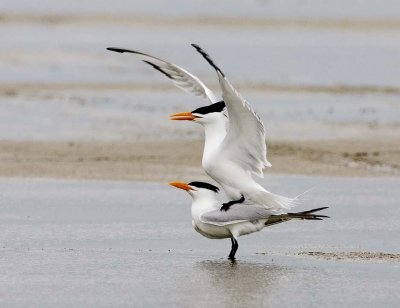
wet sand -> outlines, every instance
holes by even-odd
[[[396,262],[400,262],[400,254],[382,253],[363,252],[357,251],[359,252],[302,252],[298,253],[299,255],[316,257],[321,258],[328,260],[343,260],[364,261],[379,261]]]
[[[1,203],[0,212],[0,264],[2,269],[0,287],[3,292],[0,301],[1,306],[117,306],[121,305],[174,307],[179,306],[203,307],[210,306],[280,306],[290,307],[309,306],[337,307],[341,305],[360,307],[383,305],[394,307],[399,305],[399,252],[399,179],[377,178],[373,179],[294,176],[276,176],[266,178],[263,184],[291,195],[315,185],[309,204],[301,206],[300,211],[327,204],[331,207],[325,211],[332,218],[321,221],[293,221],[273,226],[254,234],[240,237],[236,264],[231,264],[226,258],[230,248],[230,240],[209,240],[196,233],[190,224],[190,200],[186,193],[165,184],[130,182],[0,178]]]
[[[54,95],[54,91],[73,91],[80,90],[99,91],[103,92],[108,91],[125,91],[136,92],[140,91],[147,92],[153,91],[172,92],[179,92],[173,84],[156,82],[148,83],[141,82],[129,83],[72,83],[14,83],[0,84],[0,96],[13,97],[20,94],[30,95],[34,96],[41,92],[47,92],[47,95]],[[265,93],[266,97],[270,93],[289,93],[302,94],[306,93],[313,94],[350,95],[387,94],[400,95],[400,86],[394,86],[353,85],[318,85],[306,84],[300,85],[278,84],[263,82],[235,82],[235,88],[239,91],[260,92]],[[207,86],[214,91],[219,91],[219,85],[208,83]],[[81,99],[85,99],[83,96]]]
[[[312,30],[312,29],[366,31],[397,31],[400,27],[400,19],[396,18],[387,19],[365,18],[354,19],[346,18],[270,18],[250,16],[210,16],[205,15],[201,16],[175,16],[124,14],[87,14],[83,13],[67,14],[60,13],[56,14],[17,14],[0,14],[0,23],[36,23],[53,25],[66,24],[70,23],[77,24],[108,24],[113,25],[117,24],[122,25],[154,27],[207,27],[216,28],[221,27],[229,29],[236,28],[271,29],[269,28]]]
[[[191,140],[179,141],[173,140],[169,141],[160,140],[143,142],[84,142],[80,141],[72,142],[34,142],[0,141],[0,176],[7,177],[39,177],[62,178],[119,180],[156,181],[168,181],[174,179],[182,179],[205,178],[201,165],[203,142]],[[293,174],[358,177],[363,176],[398,176],[400,171],[400,149],[396,140],[381,140],[377,141],[365,140],[350,141],[342,140],[290,142],[271,142],[268,147],[269,159],[273,166],[264,171],[268,174]]]

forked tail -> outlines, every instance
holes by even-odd
[[[294,213],[290,213],[278,215],[271,215],[265,224],[265,226],[269,226],[272,225],[291,220],[291,219],[312,220],[323,220],[323,218],[330,218],[329,216],[316,214],[313,213],[318,212],[326,209],[329,207],[322,207],[318,208],[312,209],[311,210]]]

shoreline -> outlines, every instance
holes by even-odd
[[[187,140],[183,141],[171,140],[153,141],[75,141],[71,142],[59,141],[0,141],[0,177],[26,177],[107,180],[146,181],[160,182],[174,180],[186,180],[190,179],[207,180],[208,177],[201,168],[201,161],[203,146],[203,141],[197,140]],[[396,140],[323,140],[321,141],[276,141],[268,143],[268,160],[272,163],[273,167],[264,169],[264,174],[290,174],[316,176],[367,177],[391,177],[400,175],[400,151]]]

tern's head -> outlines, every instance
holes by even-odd
[[[214,200],[215,199],[217,194],[218,194],[219,188],[211,184],[203,182],[195,181],[193,182],[188,183],[180,182],[174,182],[168,183],[173,186],[184,190],[188,192],[191,197],[195,200],[204,199],[210,199]]]
[[[226,107],[224,101],[221,101],[216,103],[202,107],[196,109],[191,112],[183,112],[174,114],[170,116],[172,120],[186,120],[201,124],[201,125],[205,125],[226,120],[227,115],[226,114]]]

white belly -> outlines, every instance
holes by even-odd
[[[228,227],[222,226],[217,226],[200,222],[195,222],[193,219],[192,224],[195,230],[202,235],[208,238],[213,239],[220,239],[233,237]]]
[[[265,223],[267,219],[259,219],[261,220],[256,220],[251,222],[249,221],[244,222],[235,224],[229,226],[231,234],[237,237],[244,235],[250,234],[261,230],[265,227]]]
[[[262,230],[265,226],[266,219],[261,219],[263,220],[258,220],[250,222],[249,221],[223,226],[218,226],[210,224],[204,224],[206,223],[192,221],[192,225],[197,232],[206,237],[212,239],[218,239],[229,238],[233,236],[237,238],[238,237],[244,235],[250,234]]]

